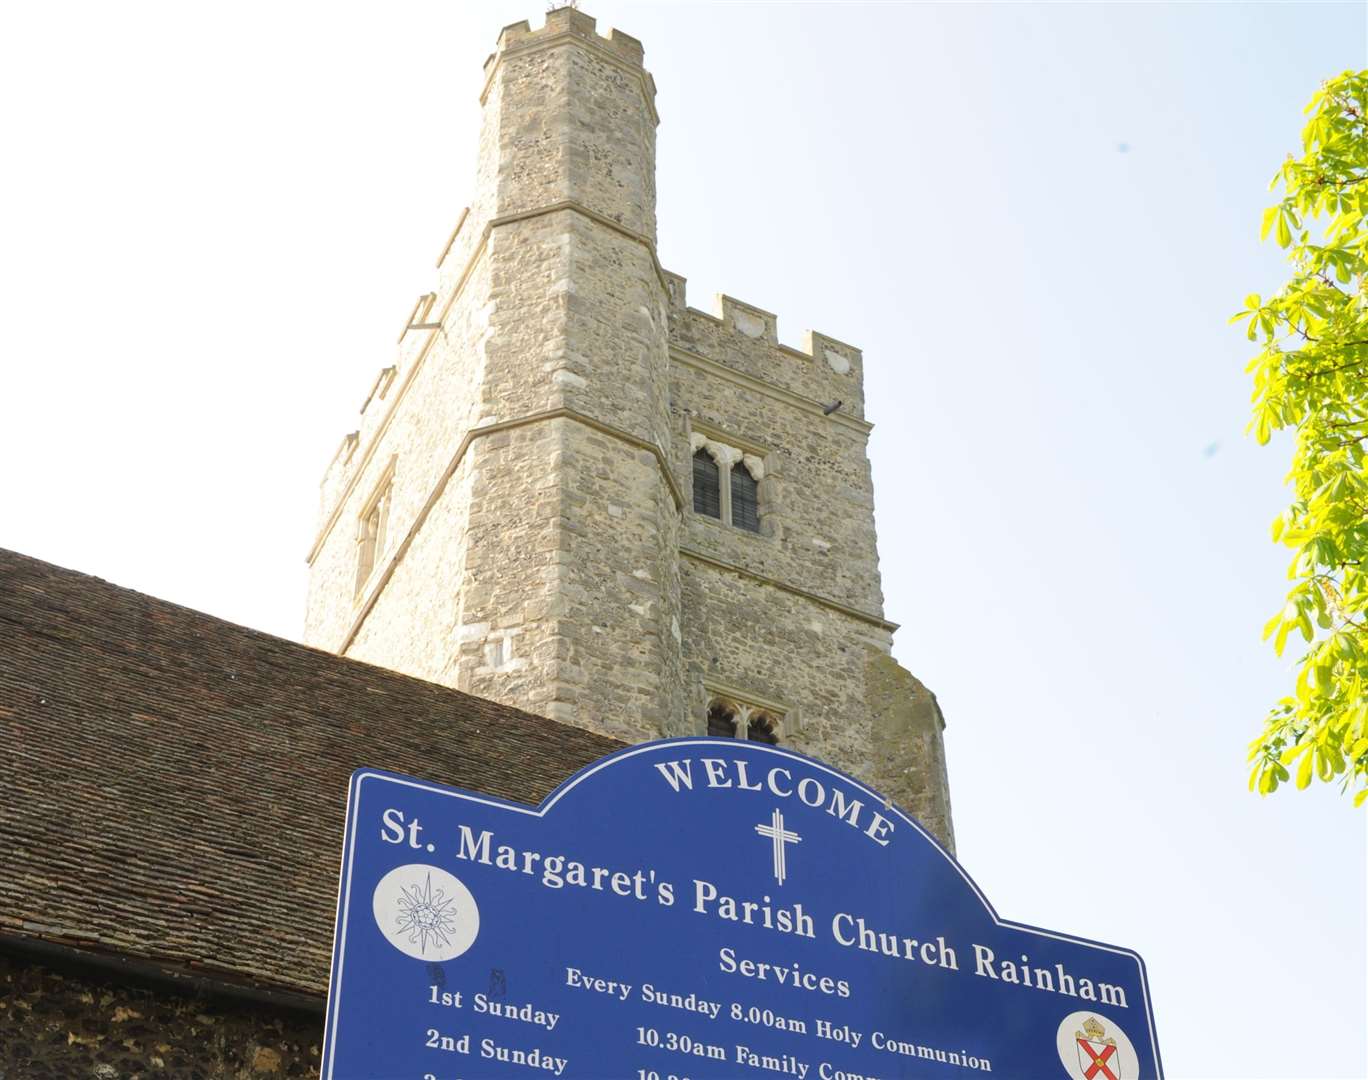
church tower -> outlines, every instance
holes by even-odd
[[[505,28],[485,68],[482,126],[473,196],[438,262],[437,284],[415,304],[392,364],[381,370],[323,480],[320,529],[310,554],[307,643],[630,741],[703,733],[779,742],[847,769],[896,799],[947,843],[952,842],[940,712],[932,695],[890,657],[893,629],[882,613],[859,349],[812,332],[801,350],[779,344],[774,315],[725,296],[711,315],[687,306],[684,278],[661,268],[656,252],[654,85],[638,41],[618,31],[600,36],[591,16],[561,7],[535,32],[524,22]]]

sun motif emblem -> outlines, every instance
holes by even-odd
[[[430,871],[423,884],[403,888],[398,903],[401,912],[395,917],[399,933],[405,935],[410,943],[418,945],[420,953],[426,955],[429,943],[440,948],[448,947],[457,924],[457,908],[455,898],[447,898],[440,887],[434,891]]]
[[[468,950],[478,935],[480,917],[475,898],[463,882],[442,868],[424,864],[410,864],[392,869],[377,884],[372,900],[372,909],[377,927],[392,946],[408,956],[430,962],[440,962],[455,958]]]

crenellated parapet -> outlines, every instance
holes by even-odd
[[[686,278],[666,270],[665,277],[670,304],[670,342],[676,361],[713,363],[825,407],[840,403],[832,412],[860,421],[864,420],[863,359],[861,350],[829,335],[811,330],[805,331],[800,348],[780,343],[777,316],[763,308],[724,294],[717,295],[712,314],[687,305]]]
[[[436,281],[431,290],[418,296],[402,320],[390,362],[378,370],[361,404],[356,429],[347,434],[339,450],[330,461],[320,483],[320,532],[327,531],[335,514],[374,453],[380,437],[434,344],[442,339],[489,234],[488,222],[482,227],[472,222],[469,206],[462,209],[435,262]],[[324,537],[317,537],[311,556]]]
[[[547,12],[543,26],[534,30],[526,19],[509,25],[500,32],[496,49],[486,60],[484,66],[486,85],[481,101],[485,103],[497,69],[503,59],[522,52],[553,47],[571,39],[600,53],[604,58],[621,65],[640,78],[643,93],[653,121],[659,122],[654,103],[656,90],[652,76],[644,68],[644,48],[640,40],[619,30],[610,28],[607,34],[599,34],[595,18],[571,7],[562,7]]]
[[[320,528],[326,530],[332,518],[367,463],[396,406],[432,343],[433,334],[442,331],[443,293],[429,292],[417,297],[400,331],[391,363],[380,368],[370,384],[360,406],[357,427],[345,435],[337,451],[329,462],[320,483]]]
[[[315,553],[357,483],[361,482],[392,417],[436,342],[467,355],[482,351],[493,332],[495,303],[464,296],[472,279],[483,272],[485,259],[500,230],[516,233],[567,213],[618,229],[652,265],[651,280],[662,282],[654,251],[654,175],[640,163],[654,158],[655,84],[643,65],[642,42],[616,29],[600,35],[595,18],[566,6],[546,13],[544,25],[534,30],[526,20],[504,27],[486,64],[481,100],[486,109],[472,206],[463,209],[437,260],[436,285],[417,299],[403,321],[393,359],[381,369],[364,400],[354,432],[328,466],[321,483],[320,528]],[[634,96],[633,86],[640,87],[643,124],[608,133],[575,121],[565,87],[592,100],[594,92]],[[552,133],[535,152],[527,147],[524,129],[529,116]],[[580,372],[553,372],[558,388],[566,394],[581,384]],[[586,55],[593,70],[575,68]],[[605,180],[603,162],[612,163],[612,175]],[[520,168],[505,167],[510,158],[522,163]],[[507,419],[492,413],[485,420]]]
[[[622,59],[639,67],[643,64],[644,48],[640,40],[619,30],[610,28],[607,34],[598,34],[596,18],[573,7],[565,6],[547,12],[543,26],[534,31],[526,19],[504,27],[499,34],[496,51],[485,62],[486,74],[499,53],[543,43],[561,34],[570,34],[592,42],[595,46],[608,49]]]

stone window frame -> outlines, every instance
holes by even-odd
[[[722,469],[713,456],[701,447],[691,453],[692,506],[694,514],[722,521],[723,506],[721,490]],[[711,513],[707,505],[715,494],[717,514]],[[711,476],[703,477],[708,482],[704,487],[700,487],[700,469],[705,473],[712,472]],[[706,487],[714,487],[716,492],[706,491]],[[700,507],[700,502],[706,504]]]
[[[760,480],[745,463],[744,458],[741,468],[730,469],[729,482],[730,510],[733,527],[752,533],[760,533],[760,501],[759,492]],[[761,463],[757,471],[763,476],[763,464]]]
[[[774,738],[774,745],[784,745],[797,729],[795,712],[783,704],[712,682],[703,685],[703,707],[698,722],[698,734],[707,736],[736,738],[743,741],[770,741],[751,738],[750,729],[753,718],[762,718],[769,722],[769,729]],[[734,713],[736,732],[732,735],[712,735],[708,728],[713,708],[720,705]]]
[[[692,462],[695,455],[701,450],[707,453],[718,466],[720,517],[694,512],[694,516],[702,520],[711,520],[752,536],[772,536],[774,531],[769,519],[772,512],[766,479],[769,473],[765,464],[770,452],[752,443],[748,444],[731,436],[714,432],[710,429],[693,427],[689,435],[690,482],[692,488]],[[756,510],[758,528],[754,530],[734,524],[732,509],[732,470],[738,466],[745,469],[757,485]]]
[[[382,562],[391,538],[390,521],[393,499],[396,458],[391,459],[356,518],[356,574],[354,602],[359,604]]]

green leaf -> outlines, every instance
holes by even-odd
[[[1296,776],[1296,787],[1299,789],[1305,789],[1309,784],[1311,779],[1314,754],[1307,752],[1303,757]]]
[[[1274,646],[1276,654],[1281,657],[1284,650],[1286,640],[1290,631],[1295,624],[1287,621],[1282,621],[1276,634]]]
[[[1281,763],[1285,765],[1289,765],[1299,756],[1311,749],[1312,744],[1308,742],[1301,742],[1284,751],[1280,758]]]
[[[1284,609],[1265,622],[1262,634],[1280,658],[1294,629],[1308,643],[1292,674],[1292,693],[1273,704],[1248,751],[1251,787],[1267,796],[1284,783],[1305,789],[1315,777],[1353,791],[1356,806],[1368,801],[1368,312],[1360,286],[1368,280],[1368,181],[1368,140],[1368,70],[1351,70],[1326,81],[1309,108],[1298,155],[1289,154],[1275,174],[1273,187],[1283,189],[1280,203],[1261,210],[1260,237],[1274,236],[1287,258],[1287,278],[1267,295],[1248,294],[1243,312],[1233,320],[1254,344],[1246,368],[1252,387],[1248,433],[1264,446],[1275,431],[1290,428],[1288,481],[1293,493],[1289,507],[1269,526],[1272,542],[1293,549]]]
[[[1260,240],[1265,241],[1279,212],[1280,207],[1274,206],[1266,209],[1263,214],[1260,229]],[[1247,306],[1253,308],[1259,306],[1257,302],[1251,303],[1247,302]]]

